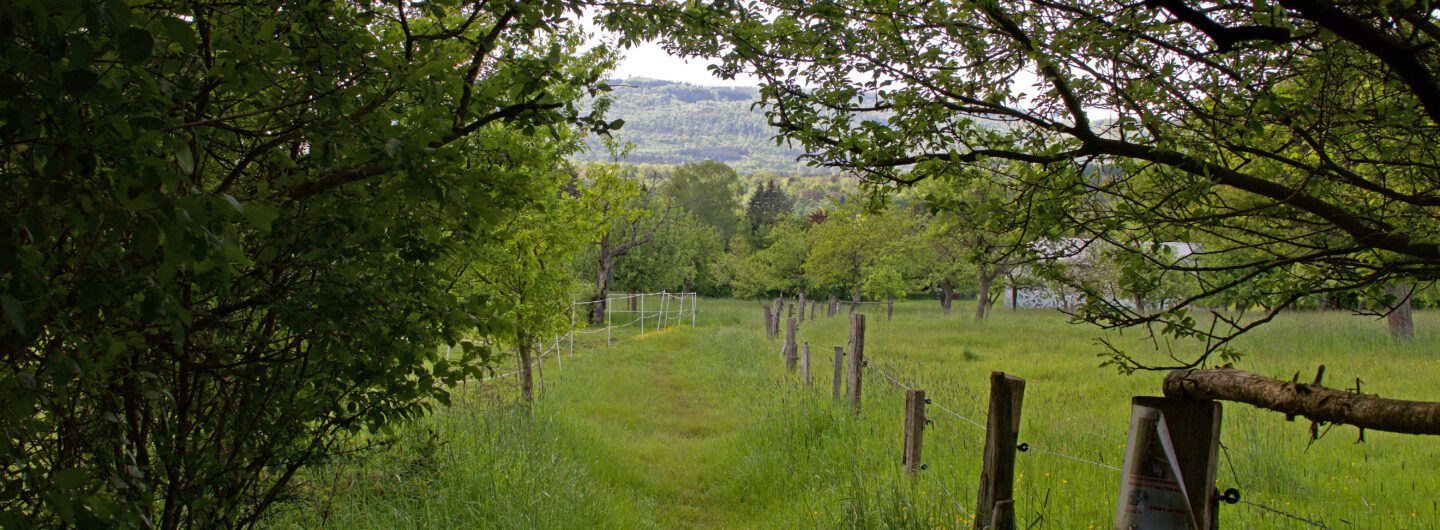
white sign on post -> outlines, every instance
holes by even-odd
[[[1197,518],[1190,503],[1169,427],[1161,410],[1134,403],[1126,449],[1114,530],[1199,530]]]

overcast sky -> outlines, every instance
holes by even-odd
[[[683,82],[707,86],[754,86],[758,84],[758,80],[752,76],[743,76],[733,80],[725,80],[712,76],[706,67],[711,62],[697,59],[685,60],[671,56],[658,46],[651,42],[638,47],[623,51],[624,57],[612,75],[617,79],[623,79],[631,77],[643,77]]]

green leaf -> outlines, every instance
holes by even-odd
[[[180,44],[187,53],[195,50],[197,42],[194,30],[189,23],[173,17],[166,17],[161,19],[161,24],[168,38],[172,41]]]
[[[52,483],[57,487],[61,489],[75,489],[81,487],[89,478],[89,474],[83,470],[71,468],[59,471],[53,474],[51,478]]]
[[[126,29],[119,34],[116,40],[117,51],[122,62],[131,65],[139,64],[147,60],[151,55],[154,43],[153,36],[147,31],[141,28],[132,27]]]
[[[188,142],[181,142],[176,150],[176,154],[177,162],[184,173],[188,175],[194,172],[194,165],[193,154]]]
[[[3,309],[3,316],[8,323],[17,330],[20,335],[25,335],[24,319],[20,302],[12,296],[7,295],[0,295],[0,309]]]

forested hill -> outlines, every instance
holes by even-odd
[[[624,127],[614,135],[635,145],[626,160],[631,163],[673,164],[710,159],[726,163],[742,174],[766,171],[780,174],[825,173],[823,168],[811,168],[795,160],[801,151],[776,145],[773,132],[760,109],[751,111],[751,103],[757,99],[757,89],[750,87],[712,87],[643,78],[612,80],[614,103],[609,113],[610,119],[624,119]],[[598,140],[592,140],[589,152],[576,156],[579,161],[609,161],[609,154]]]

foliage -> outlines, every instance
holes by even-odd
[[[741,225],[740,208],[741,184],[735,171],[725,164],[711,160],[699,162],[690,162],[680,165],[662,185],[662,193],[670,200],[694,216],[696,221],[715,230],[722,241],[727,241],[739,232]]]
[[[900,269],[913,261],[913,239],[907,237],[915,232],[916,221],[909,210],[891,208],[871,213],[853,201],[828,214],[825,222],[812,228],[813,243],[804,263],[807,282],[824,290],[853,290],[855,298],[859,298],[863,285],[878,267],[893,277],[900,275]],[[887,285],[883,292],[891,292],[893,287]]]
[[[380,431],[446,401],[450,383],[479,375],[493,360],[488,348],[469,346],[448,361],[437,357],[437,345],[504,334],[506,309],[487,294],[455,288],[467,252],[518,243],[505,229],[554,191],[553,181],[538,177],[568,152],[574,129],[606,130],[611,126],[580,102],[602,93],[601,73],[612,60],[602,47],[579,53],[579,37],[563,22],[576,8],[563,2],[378,4],[321,2],[58,1],[6,3],[0,9],[0,172],[0,299],[5,323],[0,330],[0,526],[246,526],[284,497],[296,471],[331,458],[354,432]]]
[[[1440,30],[1432,2],[1329,2],[1232,3],[1203,0],[1161,0],[1121,5],[1085,0],[1001,3],[966,0],[918,3],[858,0],[846,2],[654,3],[647,9],[613,10],[605,19],[611,26],[629,28],[633,39],[663,36],[674,49],[693,56],[718,56],[713,70],[724,77],[746,72],[761,77],[761,103],[783,137],[800,143],[814,164],[860,171],[875,192],[934,177],[964,189],[976,181],[1009,188],[1003,214],[1025,226],[1028,242],[1070,237],[1106,242],[1145,260],[1147,267],[1126,267],[1133,284],[1155,284],[1161,275],[1192,283],[1190,302],[1221,295],[1263,276],[1271,315],[1315,294],[1356,293],[1374,311],[1395,303],[1385,288],[1410,281],[1424,285],[1440,276],[1440,187],[1435,184],[1440,157],[1431,140],[1440,136]],[[1203,337],[1204,348],[1161,368],[1197,366],[1215,353],[1231,357],[1230,341],[1268,319],[1198,321],[1181,311],[1143,313],[1095,294],[1079,318],[1103,326],[1147,326],[1172,338]],[[1145,250],[1160,242],[1198,243],[1202,251],[1189,262],[1146,257]],[[1055,266],[1052,278],[1086,288]],[[1126,368],[1141,367],[1120,355],[1114,359]],[[638,16],[664,22],[636,26]]]
[[[778,188],[773,178],[769,179],[758,186],[747,201],[745,212],[745,220],[749,223],[751,230],[759,230],[763,227],[773,225],[788,217],[794,211],[794,199]]]

